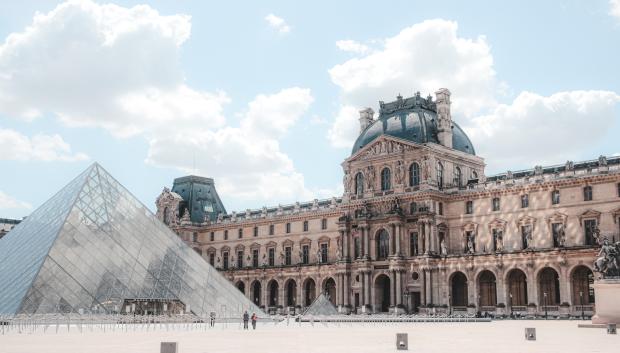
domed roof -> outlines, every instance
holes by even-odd
[[[352,150],[353,155],[362,148],[370,143],[378,137],[382,135],[387,135],[421,144],[430,142],[439,144],[438,136],[437,117],[435,104],[430,96],[425,99],[420,97],[418,92],[414,97],[403,99],[399,96],[397,101],[388,103],[380,102],[380,108],[379,117],[363,131],[357,139]],[[452,148],[469,154],[475,155],[475,150],[470,140],[463,130],[453,121],[452,132]]]

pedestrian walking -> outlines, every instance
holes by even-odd
[[[249,329],[248,328],[249,315],[247,311],[245,311],[243,315],[244,329],[245,330]]]
[[[256,328],[256,323],[258,318],[256,314],[257,313],[253,313],[251,318],[252,322],[253,330],[257,329]]]
[[[211,312],[210,315],[210,326],[213,327],[214,327],[215,321],[215,312]]]

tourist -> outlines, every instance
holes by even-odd
[[[215,312],[211,312],[210,315],[210,326],[213,327],[214,327],[215,321],[215,314],[216,316]]]
[[[248,328],[248,326],[249,316],[247,311],[245,311],[243,315],[244,329],[245,330],[249,329]]]
[[[256,328],[257,317],[256,313],[253,313],[251,318],[252,322],[253,330],[257,329]]]

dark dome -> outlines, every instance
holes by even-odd
[[[382,102],[382,109],[379,118],[366,128],[357,139],[352,150],[352,154],[354,154],[379,136],[384,134],[417,143],[421,144],[430,142],[439,144],[437,133],[437,119],[436,112],[426,107],[418,106],[407,109],[399,109],[386,113],[384,107],[385,106]],[[475,150],[470,140],[465,133],[456,123],[452,122],[453,142],[453,149],[461,151],[470,154],[475,155]]]

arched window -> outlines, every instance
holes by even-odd
[[[387,258],[389,253],[389,236],[388,232],[384,229],[381,229],[377,235],[377,260],[383,260]]]
[[[381,172],[381,189],[382,191],[386,191],[391,189],[391,173],[389,168],[384,168]]]
[[[443,189],[443,185],[444,185],[443,181],[443,177],[444,167],[443,166],[439,161],[436,166],[437,185],[439,189]]]
[[[473,170],[471,173],[471,179],[477,180],[478,179],[478,175],[476,171]]]
[[[356,175],[355,180],[355,185],[356,195],[358,196],[362,196],[364,191],[364,177],[362,173],[360,172],[359,171]]]
[[[457,187],[461,188],[463,184],[462,181],[462,173],[460,168],[458,167],[456,167],[454,171],[454,183],[455,183]]]
[[[419,164],[415,162],[410,165],[409,170],[409,186],[418,186],[420,181],[419,168]]]
[[[169,225],[170,221],[169,216],[169,208],[167,207],[165,207],[163,213],[163,220],[164,224]]]

